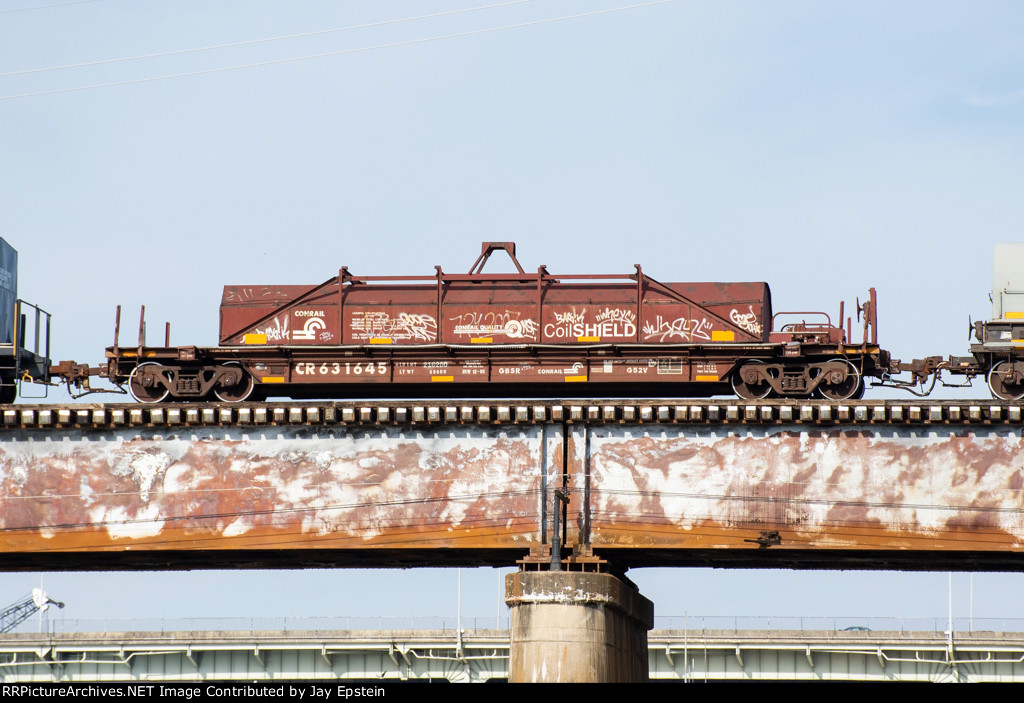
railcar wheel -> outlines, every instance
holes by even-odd
[[[739,398],[750,400],[766,398],[772,392],[772,387],[757,371],[756,367],[764,367],[763,361],[748,361],[733,373],[731,383],[734,392]]]
[[[826,379],[818,386],[818,390],[825,399],[836,401],[841,401],[855,399],[862,397],[864,392],[863,378],[857,368],[847,359],[833,359],[832,362],[841,362],[847,364],[847,372],[845,378],[840,379],[841,374],[836,371],[826,372]],[[836,377],[833,381],[831,377]]]
[[[847,399],[852,400],[859,400],[863,398],[865,394],[866,388],[866,384],[864,381],[863,376],[859,381],[858,387],[854,394]]]
[[[214,395],[223,402],[241,402],[247,400],[253,391],[255,385],[253,377],[243,369],[238,362],[226,362],[223,366],[229,366],[238,367],[238,371],[240,375],[238,382],[230,386],[218,386],[214,388]]]
[[[1007,366],[1011,365],[1011,362],[1006,361],[1002,361],[993,366],[988,375],[988,383],[990,390],[994,397],[1004,400],[1009,400],[1014,401],[1024,398],[1024,382],[1012,383],[1008,383],[1002,374]]]
[[[170,392],[170,388],[158,383],[153,383],[151,379],[149,381],[150,385],[146,385],[146,374],[140,374],[140,370],[146,367],[152,367],[149,371],[156,371],[162,368],[161,364],[154,362],[147,362],[137,365],[129,377],[128,384],[129,392],[136,401],[143,403],[157,403],[166,399]],[[170,372],[162,371],[163,375]]]

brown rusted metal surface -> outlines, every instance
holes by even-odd
[[[576,496],[589,496],[589,504],[579,503],[581,537],[599,553],[602,547],[685,549],[992,551],[1024,551],[1024,447],[1019,430],[940,426],[928,428],[649,428],[599,427],[574,429],[571,440],[588,445],[586,453],[574,455]]]
[[[421,345],[426,344],[536,344],[765,342],[771,317],[770,295],[766,283],[661,283],[643,274],[553,276],[542,269],[535,274],[469,274],[408,277],[342,275],[319,286],[242,285],[225,287],[221,304],[221,345],[255,344],[313,346],[351,344]],[[431,283],[409,283],[410,279],[427,280]],[[267,336],[257,341],[244,335]]]
[[[521,559],[538,568],[552,551],[555,510],[559,511],[562,562],[574,568],[677,564],[842,567],[1024,568],[1024,421],[1020,405],[867,403],[859,405],[771,402],[734,405],[607,401],[601,404],[442,405],[360,404],[22,407],[0,413],[0,568],[132,568],[255,565],[511,564]]]
[[[325,429],[264,428],[250,432],[215,428],[174,432],[148,430],[105,433],[20,431],[4,434],[0,446],[0,554],[161,550],[330,549],[359,550],[501,549],[527,551],[544,538],[541,524],[545,463],[560,440],[546,427],[518,429],[431,432],[385,429],[368,432]]]
[[[227,286],[221,304],[221,343],[234,349],[205,353],[211,358],[237,358],[264,387],[279,384],[311,386],[380,386],[385,383],[425,387],[408,393],[421,394],[434,383],[458,386],[504,382],[518,388],[528,384],[560,385],[569,382],[625,384],[676,383],[724,384],[738,353],[730,345],[763,345],[771,309],[768,288],[764,283],[713,283],[661,284],[643,275],[553,277],[542,271],[535,275],[495,276],[476,274],[451,277],[440,273],[431,284],[413,285],[386,277],[346,277],[318,286]],[[177,360],[174,350],[156,351],[154,359],[164,364]],[[682,352],[678,344],[710,348]],[[120,360],[124,351],[113,348],[107,354]],[[631,349],[615,350],[612,345],[633,345]],[[773,346],[755,353],[771,355]]]

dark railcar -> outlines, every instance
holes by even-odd
[[[18,253],[6,241],[0,238],[0,403],[11,403],[16,399],[20,382],[42,383],[50,378],[49,342],[50,326],[50,314],[36,306],[19,299],[17,291]]]

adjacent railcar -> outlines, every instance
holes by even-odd
[[[50,379],[50,313],[18,297],[18,255],[16,250],[0,237],[0,403],[12,403],[18,395],[21,382],[44,383]]]
[[[691,396],[734,394],[750,399],[777,396],[852,399],[862,395],[865,378],[887,376],[891,359],[877,344],[874,290],[857,312],[864,320],[863,341],[852,343],[850,319],[844,331],[842,307],[837,325],[824,313],[773,313],[767,283],[660,283],[637,267],[626,275],[553,275],[543,266],[528,274],[516,259],[514,242],[488,242],[467,275],[436,272],[426,276],[356,276],[346,267],[322,284],[306,286],[234,285],[225,287],[221,307],[219,347],[145,345],[109,346],[104,367],[92,369],[62,363],[60,374],[87,389],[89,373],[107,378],[142,402],[218,400],[228,402],[271,397],[390,397]],[[513,274],[484,273],[484,265],[494,252],[507,253],[518,272]]]
[[[969,386],[974,378],[979,376],[985,379],[993,396],[998,399],[1012,401],[1024,399],[1024,243],[1000,243],[995,245],[994,260],[991,319],[973,323],[972,330],[975,342],[970,345],[971,356],[930,357],[898,368],[913,372],[923,385],[930,372],[937,381],[944,370],[952,376],[966,376],[965,385]]]

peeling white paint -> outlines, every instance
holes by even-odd
[[[882,427],[878,436],[866,436],[865,429],[846,437],[841,430],[792,428],[738,429],[734,432],[708,431],[698,428],[660,429],[631,440],[616,431],[597,430],[591,437],[595,532],[601,524],[633,519],[656,525],[659,517],[685,531],[706,520],[723,526],[738,521],[752,524],[762,521],[799,526],[801,530],[828,531],[849,520],[911,533],[931,533],[984,512],[1004,531],[1024,541],[1024,498],[1013,465],[1024,464],[1024,446],[1018,433],[999,433],[982,429],[971,435],[920,430],[903,434]]]

